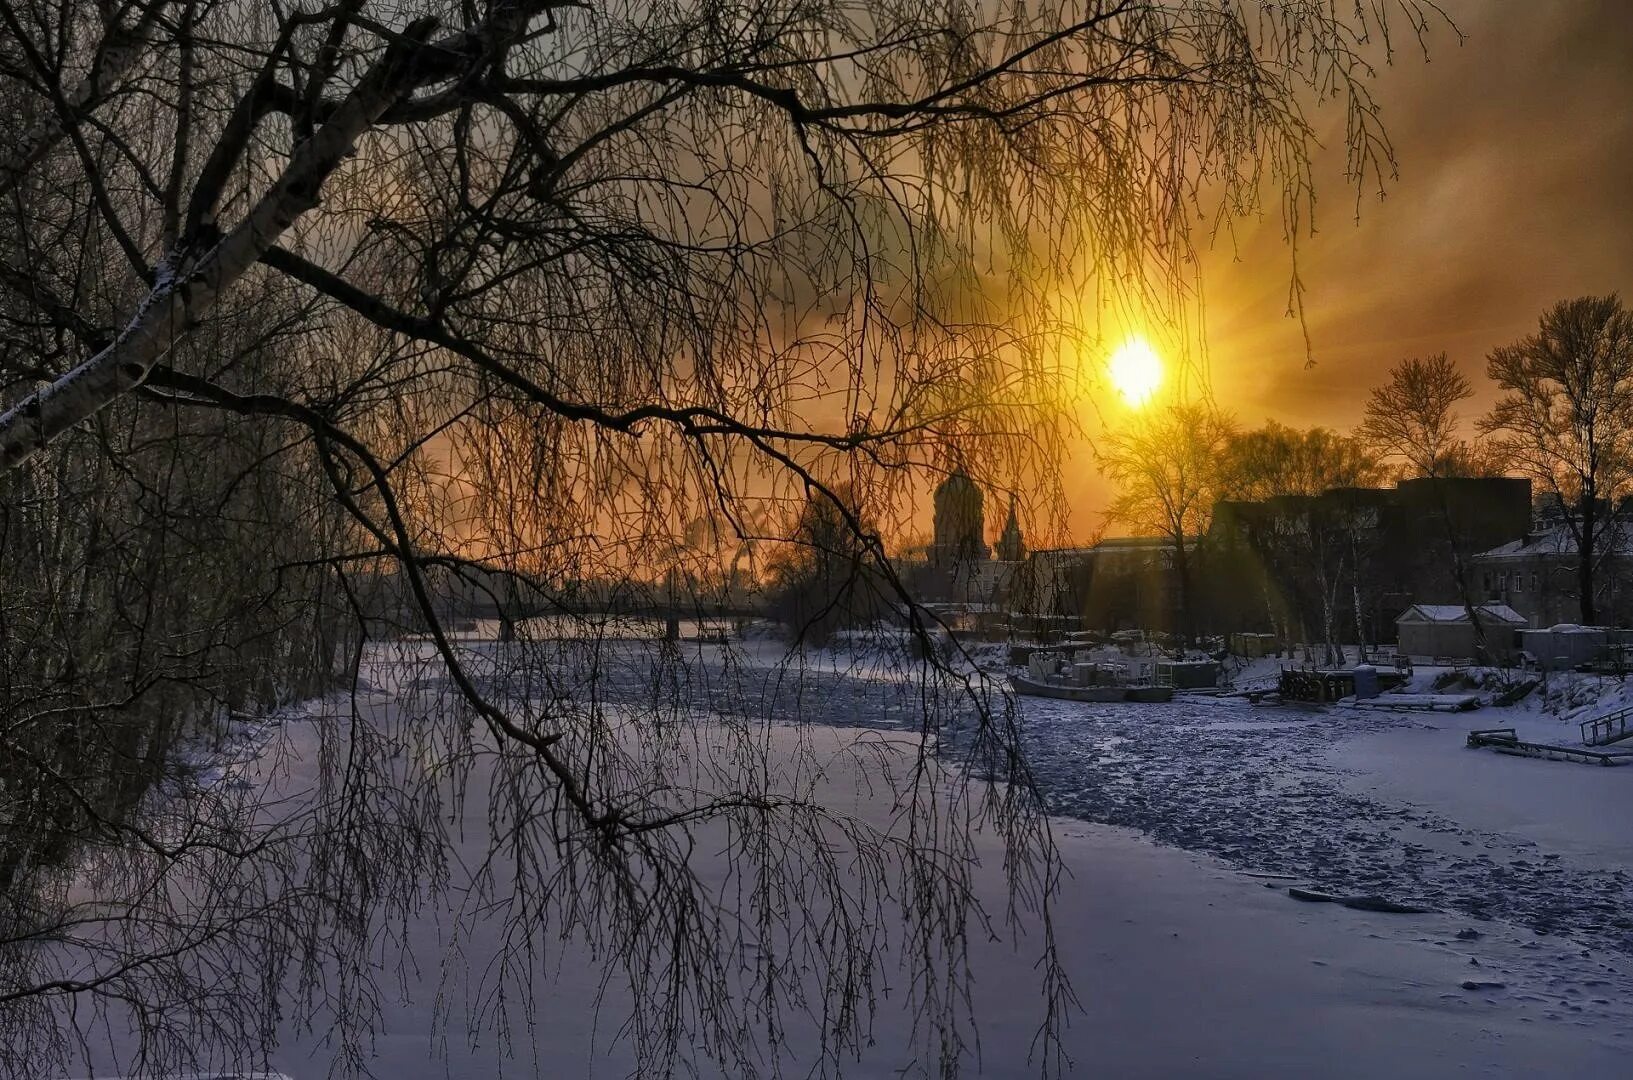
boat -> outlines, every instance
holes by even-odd
[[[1010,680],[1017,694],[1086,702],[1103,703],[1117,702],[1164,703],[1172,700],[1174,692],[1172,687],[1143,685],[1101,685],[1079,686],[1037,680],[1025,676],[1011,675]]]
[[[1059,683],[1038,681],[1024,676],[1011,675],[1010,680],[1016,694],[1086,702],[1119,702],[1127,700],[1128,688],[1120,685],[1076,686]]]

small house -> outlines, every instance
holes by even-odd
[[[1236,632],[1229,636],[1229,651],[1234,655],[1246,658],[1256,658],[1272,656],[1279,654],[1281,647],[1279,640],[1274,634],[1262,633]]]
[[[1483,659],[1493,662],[1509,662],[1515,655],[1515,632],[1526,625],[1526,619],[1507,605],[1488,603],[1475,607],[1485,639],[1486,656],[1477,658],[1475,629],[1465,605],[1418,604],[1411,606],[1397,618],[1398,654],[1429,659],[1444,658],[1463,660]]]

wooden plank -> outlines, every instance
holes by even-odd
[[[1357,700],[1354,707],[1394,711],[1467,711],[1479,707],[1479,697],[1473,694],[1384,694],[1374,698]]]

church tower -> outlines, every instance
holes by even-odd
[[[934,540],[929,551],[931,564],[943,567],[953,567],[970,561],[985,560],[989,557],[989,550],[984,540],[983,496],[980,489],[966,473],[959,469],[950,474],[934,491]]]

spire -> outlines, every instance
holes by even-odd
[[[1025,543],[1018,522],[1015,499],[1013,494],[1010,499],[1007,519],[997,545],[997,557],[1001,560],[1015,562],[1021,561],[1025,556]]]

